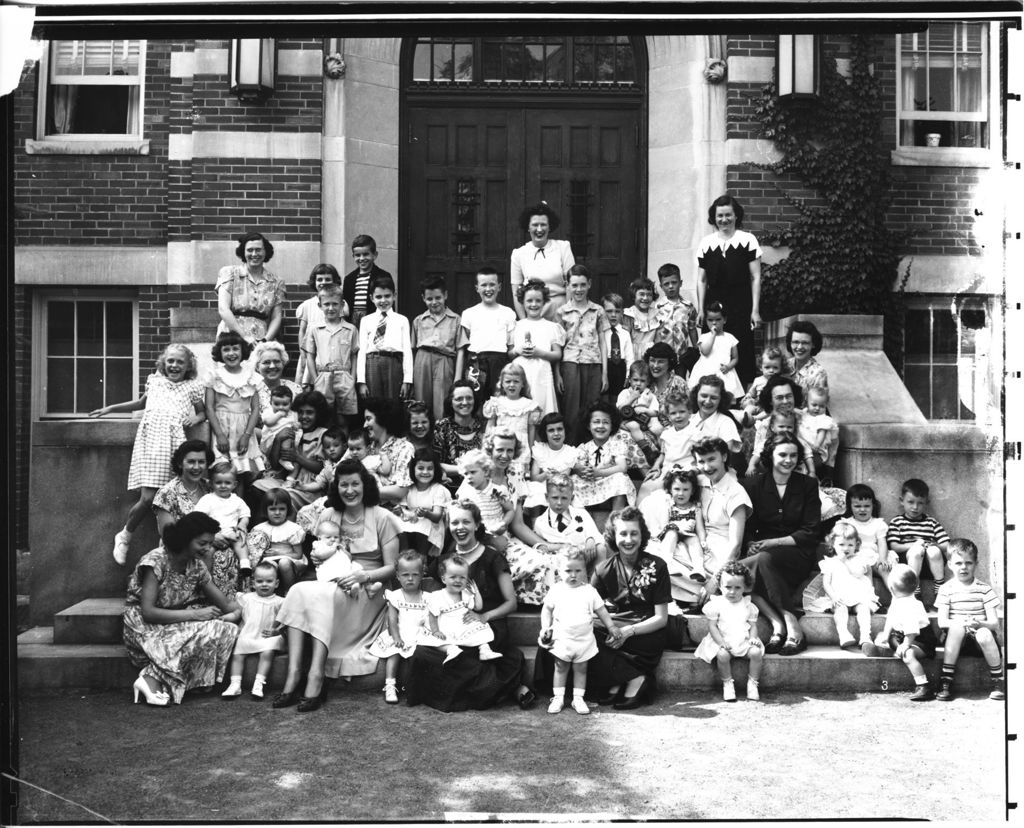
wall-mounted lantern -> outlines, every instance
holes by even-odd
[[[776,92],[780,100],[812,100],[820,96],[819,47],[818,39],[814,34],[796,35],[781,35],[777,35],[777,53],[775,77]]]
[[[230,42],[229,58],[230,92],[245,102],[262,102],[273,93],[275,84],[277,63],[275,41],[271,38],[264,39],[235,39]]]

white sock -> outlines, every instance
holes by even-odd
[[[254,684],[266,684],[266,675],[257,674],[254,680]],[[239,677],[239,681],[242,679]],[[234,678],[232,676],[232,681]]]
[[[565,694],[565,686],[553,686],[552,691],[553,697],[560,697],[564,698]]]
[[[125,525],[122,531],[126,536],[130,538],[132,536],[133,532]]]
[[[585,688],[582,689],[574,687],[573,692],[573,697],[581,699],[585,696]]]

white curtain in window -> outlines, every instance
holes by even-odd
[[[916,83],[916,72],[913,66],[903,65],[901,75],[901,106],[903,111],[914,111],[914,106]],[[900,127],[900,146],[914,146],[914,126],[913,121],[901,120]]]
[[[126,126],[125,132],[129,135],[141,135],[140,110],[140,91],[139,87],[132,87],[129,92]]]
[[[51,88],[51,93],[53,97],[53,114],[55,129],[58,134],[66,134],[72,131],[73,127],[77,96],[77,89],[69,86],[56,86]]]

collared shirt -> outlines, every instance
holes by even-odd
[[[334,370],[351,371],[351,357],[358,349],[358,334],[354,326],[343,320],[333,328],[325,321],[320,324],[310,326],[303,349],[306,353],[313,354],[317,371]]]
[[[628,370],[629,365],[635,360],[632,338],[629,331],[625,329],[622,325],[609,326],[608,330],[603,333],[607,358],[612,360],[612,346],[611,339],[613,331],[617,332],[619,337],[619,358],[624,361]]]
[[[473,353],[494,352],[507,353],[512,342],[513,333],[517,319],[515,312],[506,306],[498,304],[488,306],[481,302],[465,310],[461,317],[461,323],[466,334],[469,350]]]
[[[643,359],[646,352],[656,341],[661,324],[656,309],[652,306],[645,315],[634,305],[626,308],[623,312],[624,317],[630,320],[630,328],[634,353],[639,359]]]
[[[412,349],[428,347],[445,355],[454,357],[459,348],[463,347],[468,343],[468,339],[462,327],[460,315],[446,307],[441,317],[436,319],[428,310],[412,320]]]
[[[510,263],[510,284],[515,287],[531,280],[539,280],[547,285],[551,296],[565,296],[565,275],[575,262],[569,241],[549,238],[543,248],[538,248],[531,241],[512,251]]]
[[[378,311],[368,314],[360,320],[357,360],[357,371],[356,382],[365,383],[366,379],[365,361],[367,353],[388,352],[401,354],[404,383],[412,383],[413,364],[409,322],[406,317],[392,310],[386,312],[386,327],[383,339],[379,344],[374,344],[375,334],[382,315]]]
[[[582,311],[569,303],[560,307],[557,312],[558,320],[566,331],[566,342],[561,361],[583,364],[602,364],[599,335],[604,334],[609,328],[610,324],[603,308],[590,300],[586,306]]]
[[[696,320],[697,314],[695,306],[685,300],[681,299],[676,303],[662,297],[654,306],[660,325],[655,341],[665,341],[677,352],[693,345],[693,335],[696,331]]]

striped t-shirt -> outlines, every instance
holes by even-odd
[[[945,607],[949,618],[974,618],[982,620],[986,618],[988,608],[997,609],[1000,602],[992,587],[975,579],[969,584],[965,584],[954,578],[939,586],[936,598],[936,606],[941,614]]]
[[[940,545],[949,542],[949,536],[939,523],[929,516],[925,515],[917,520],[911,520],[903,515],[898,515],[890,520],[886,536],[886,540],[889,545],[894,543],[909,544],[917,540],[921,540],[928,544]]]

